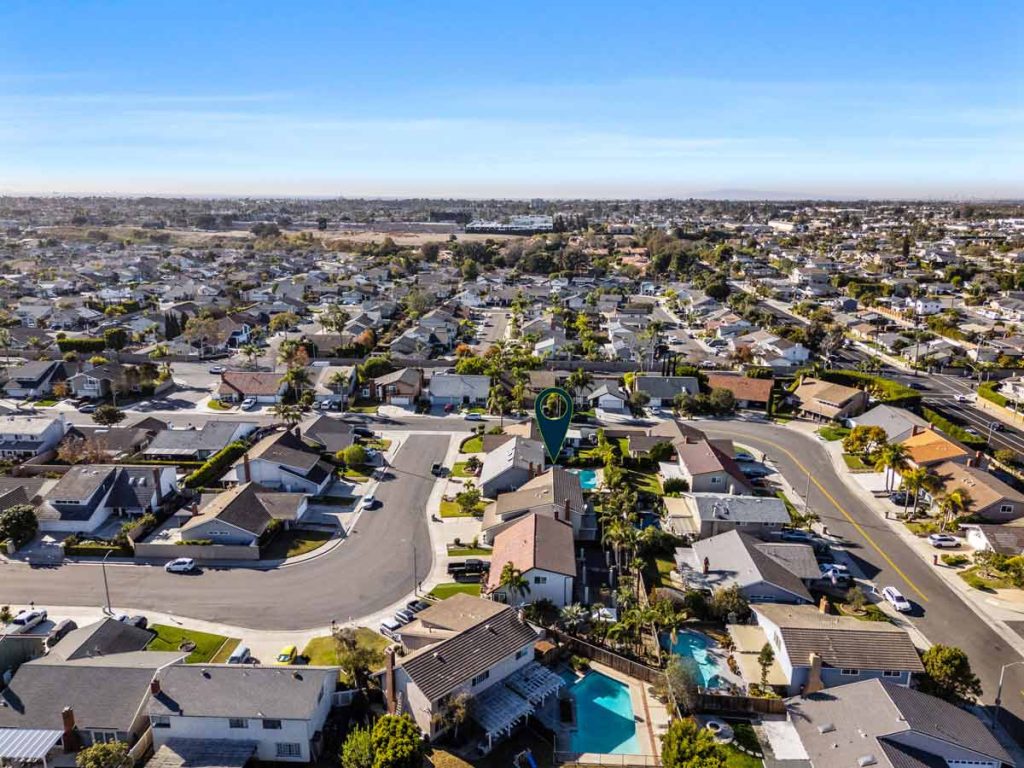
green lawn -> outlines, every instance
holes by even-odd
[[[164,625],[156,624],[148,628],[156,634],[147,647],[147,651],[178,651],[181,643],[186,640],[190,640],[195,643],[196,647],[186,658],[186,663],[209,663],[231,639],[224,636]],[[234,640],[236,646],[238,641]]]
[[[54,399],[42,399],[35,401],[34,405],[38,407],[51,407],[57,404],[58,401]]]
[[[235,406],[231,405],[222,403],[219,401],[214,399],[208,400],[207,407],[210,409],[216,411],[230,411]]]
[[[302,651],[300,655],[308,659],[308,664],[315,666],[335,666],[339,665],[334,638],[328,635],[311,639]],[[370,669],[374,671],[384,665],[384,651],[390,643],[388,639],[374,631],[363,627],[357,627],[355,631],[358,646],[369,649],[373,654],[373,662]],[[342,670],[339,678],[346,682],[351,682],[346,671]]]
[[[362,466],[346,466],[342,471],[342,476],[346,479],[361,482],[367,480],[371,477],[374,469],[364,465]]]
[[[459,547],[449,546],[447,552],[449,557],[489,557],[492,553],[491,549],[468,547],[467,546]]]
[[[866,464],[860,456],[844,453],[843,456],[844,461],[849,469],[854,470],[869,470],[873,468]]]
[[[829,442],[844,439],[850,432],[849,428],[831,425],[827,425],[820,428],[817,432],[823,439]]]
[[[467,462],[456,462],[452,469],[452,476],[459,478],[472,478],[477,476],[467,470]]]
[[[218,652],[215,654],[210,663],[226,663],[231,655],[241,642],[238,638],[228,638],[223,644]]]
[[[483,437],[480,435],[475,435],[463,441],[460,447],[460,453],[478,453],[483,452]]]
[[[796,523],[802,523],[804,519],[793,503],[790,500],[782,490],[777,490],[775,494],[778,498],[782,500],[790,517],[791,522]]]
[[[464,513],[457,503],[453,501],[442,500],[440,507],[440,513],[442,518],[471,517],[476,515]],[[477,506],[477,515],[482,515],[486,505],[482,503]]]
[[[763,760],[741,751],[737,748],[737,744],[749,751],[760,753],[763,752],[751,725],[746,723],[734,723],[733,727],[735,740],[733,744],[725,746],[727,768],[760,768],[763,764]]]
[[[333,533],[329,531],[313,530],[293,530],[280,530],[268,545],[262,548],[261,555],[262,559],[275,560],[298,556],[313,551],[326,544],[332,538]]]
[[[356,400],[358,401],[348,409],[350,412],[366,414],[376,414],[379,408],[379,404],[367,401]]]
[[[381,452],[386,452],[390,447],[393,442],[389,439],[375,439],[377,438],[364,441],[364,446],[369,449],[375,449]]]
[[[984,573],[976,566],[958,572],[958,574],[967,584],[973,588],[989,592],[1001,589],[1012,589],[1014,584],[997,571]]]
[[[656,587],[666,587],[672,584],[670,575],[675,569],[675,563],[673,558],[669,557],[658,557],[653,561],[656,568],[656,573],[652,570],[648,569],[644,574],[652,576],[651,580],[657,583],[649,583],[645,586],[649,589]]]
[[[631,484],[636,491],[649,493],[658,496],[663,496],[663,490],[659,478],[655,472],[646,473],[635,470],[627,469],[625,475],[627,482]]]
[[[481,585],[478,583],[456,583],[443,583],[438,585],[429,593],[431,597],[441,600],[448,598],[455,594],[464,593],[479,597]]]

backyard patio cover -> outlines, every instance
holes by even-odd
[[[62,731],[58,730],[30,729],[0,729],[0,763],[8,763],[16,761],[25,762],[45,761],[46,756],[50,751],[62,738]]]
[[[550,696],[558,692],[566,684],[561,678],[537,662],[531,662],[507,678],[504,684],[534,705],[540,704]]]
[[[473,717],[486,733],[490,744],[494,736],[509,734],[519,721],[529,716],[533,711],[533,706],[527,701],[502,684],[497,684],[486,690],[477,698]]]

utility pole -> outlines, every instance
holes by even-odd
[[[108,550],[101,562],[101,569],[103,578],[106,601],[106,614],[111,615],[112,613],[109,586],[106,570],[105,568],[107,559],[113,550]]]
[[[811,510],[810,496],[811,488],[811,475],[808,469],[807,474],[806,485],[804,498],[805,502],[805,515],[811,515]]]

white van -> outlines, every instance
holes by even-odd
[[[250,649],[247,646],[239,644],[227,659],[227,663],[237,665],[247,663],[251,657]]]

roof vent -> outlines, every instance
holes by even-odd
[[[859,757],[857,761],[860,768],[866,768],[869,766],[875,765],[877,761],[874,755],[869,754]]]
[[[443,663],[445,661],[441,653],[437,651],[436,650],[433,654],[433,658],[438,661]]]
[[[824,734],[834,732],[835,728],[834,724],[830,722],[819,724],[818,729],[819,733]]]

